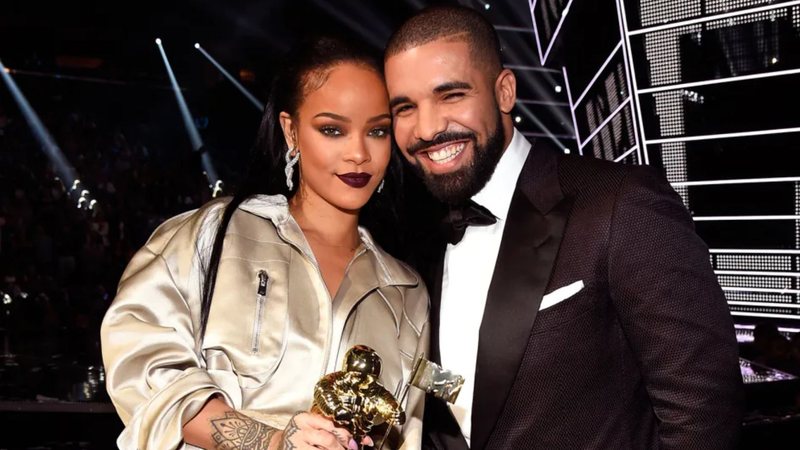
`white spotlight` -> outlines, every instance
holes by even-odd
[[[199,49],[200,49],[200,45],[199,43],[195,43],[194,46],[194,48]]]
[[[156,44],[160,46],[162,43],[161,39],[160,38],[156,38],[155,41]]]
[[[517,123],[521,123],[522,119],[521,116],[516,116],[514,119],[515,122]]]
[[[566,154],[570,154],[571,152],[569,148],[564,148],[564,153]]]
[[[556,85],[555,88],[555,92],[557,93],[561,93],[562,91],[562,87],[560,85]]]
[[[491,6],[489,3],[485,3],[484,6],[485,10],[490,10]]]
[[[777,57],[773,57],[771,60],[772,64],[776,64],[778,62],[778,58]]]

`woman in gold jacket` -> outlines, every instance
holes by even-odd
[[[319,415],[309,413],[315,383],[325,374],[339,370],[345,352],[353,345],[364,344],[376,350],[383,360],[382,384],[393,393],[407,382],[413,359],[427,348],[428,296],[418,274],[382,250],[367,231],[398,187],[393,177],[397,161],[391,154],[389,102],[378,62],[346,41],[319,37],[294,50],[274,81],[247,182],[235,197],[217,200],[164,222],[131,261],[120,282],[118,293],[105,317],[101,333],[108,392],[126,428],[116,443],[123,449],[224,448],[281,449],[288,448],[355,448],[357,444],[348,432]],[[408,421],[394,432],[389,447],[420,448],[423,394],[412,389],[405,405]]]

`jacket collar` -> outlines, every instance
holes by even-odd
[[[311,256],[313,255],[302,231],[289,212],[287,198],[282,195],[255,195],[242,202],[239,209],[271,221],[283,237]],[[359,225],[358,229],[362,244],[369,253],[374,265],[379,287],[398,286],[416,286],[420,281],[414,272],[384,251],[375,241],[367,229]]]
[[[359,226],[359,231],[362,247],[352,262],[342,286],[338,301],[342,302],[335,307],[345,315],[365,296],[370,292],[377,289],[380,295],[392,311],[395,321],[398,326],[403,313],[404,298],[396,290],[387,288],[402,286],[416,286],[421,282],[415,272],[388,254],[376,243],[367,229]],[[242,202],[239,209],[271,221],[277,229],[279,236],[302,252],[312,261],[316,260],[299,226],[290,214],[286,197],[282,195],[256,195]]]
[[[545,214],[549,213],[565,196],[560,186],[558,170],[558,165],[561,149],[557,149],[551,142],[543,139],[531,140],[532,148],[520,175],[517,186],[540,213]]]

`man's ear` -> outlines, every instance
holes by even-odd
[[[503,69],[498,76],[495,83],[495,94],[500,111],[506,114],[510,113],[515,105],[516,99],[516,79],[514,73],[508,69]]]
[[[296,133],[294,129],[292,116],[285,112],[281,112],[279,115],[279,119],[285,140],[287,145],[289,149],[295,148],[297,144],[296,139]]]

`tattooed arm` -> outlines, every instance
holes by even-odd
[[[231,408],[219,398],[212,398],[197,415],[183,426],[184,439],[186,443],[209,450],[283,450],[320,448],[330,450],[357,449],[355,442],[346,430],[335,427],[332,422],[316,414],[301,412],[294,415],[285,429],[281,431],[256,420]]]
[[[215,397],[208,401],[198,414],[183,426],[184,442],[205,449],[242,449],[263,450],[280,448],[274,445],[269,447],[279,430],[268,426],[234,410],[219,398]]]

